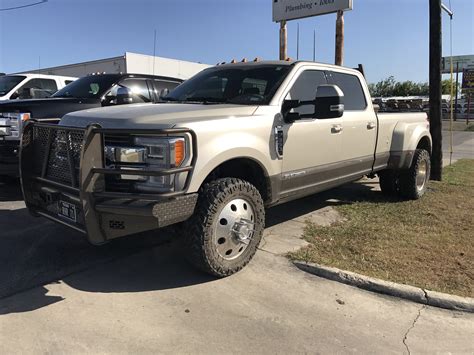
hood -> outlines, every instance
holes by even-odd
[[[163,103],[159,104],[136,104],[86,110],[70,113],[63,117],[60,124],[62,125],[76,127],[86,127],[91,124],[98,124],[105,128],[152,128],[156,129],[165,128],[171,128],[179,124],[185,124],[189,122],[205,120],[220,119],[227,117],[250,116],[255,112],[258,106],[250,106],[226,104],[210,104],[212,105],[198,104]]]
[[[100,99],[94,99],[64,98],[46,98],[44,99],[11,100],[9,100],[0,102],[0,112],[30,112],[33,118],[60,118],[65,114],[69,112],[76,111],[82,108],[91,108],[100,106]]]
[[[52,104],[59,104],[78,103],[87,102],[91,99],[67,98],[45,98],[43,99],[25,99],[23,100],[19,99],[11,100],[7,100],[0,102],[0,109],[5,112],[4,108],[11,107],[26,107],[43,105]]]

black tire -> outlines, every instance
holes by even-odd
[[[399,196],[399,174],[397,171],[388,169],[378,172],[379,179],[379,183],[382,193],[387,196],[394,197]]]
[[[263,200],[258,190],[250,182],[235,178],[223,178],[208,183],[200,190],[198,200],[194,214],[184,225],[184,244],[188,261],[202,271],[218,277],[224,277],[236,273],[249,263],[255,253],[263,235],[265,220],[265,212]],[[254,216],[254,232],[244,251],[239,256],[232,260],[228,260],[221,256],[217,250],[217,246],[214,241],[219,217],[223,208],[236,198],[246,200],[251,206]]]
[[[415,200],[421,198],[426,191],[428,182],[430,177],[431,167],[430,156],[429,152],[423,149],[417,149],[415,152],[412,163],[409,169],[402,171],[400,175],[400,193],[403,198]]]

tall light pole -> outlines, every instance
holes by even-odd
[[[299,33],[300,35],[299,28],[299,23],[297,23],[297,52],[296,59],[299,60]]]
[[[316,56],[316,31],[314,28],[313,39],[313,62],[317,61],[315,60]]]

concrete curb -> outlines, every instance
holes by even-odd
[[[469,312],[474,313],[474,298],[463,297],[432,291],[408,285],[400,284],[369,277],[355,273],[312,263],[293,261],[294,265],[301,270],[322,277],[367,290],[401,298],[423,304],[446,309]]]

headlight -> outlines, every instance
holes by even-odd
[[[179,167],[185,159],[186,152],[185,145],[185,139],[181,137],[160,138],[146,137],[137,137],[135,140],[135,145],[147,148],[146,161],[148,164],[166,168]]]
[[[161,169],[168,169],[181,166],[187,157],[186,139],[182,137],[136,137],[134,140],[134,147],[106,147],[106,151],[107,165],[112,165],[126,167],[129,169],[158,171]],[[174,175],[156,176],[124,175],[119,176],[123,180],[136,181],[134,185],[138,190],[147,191],[165,190],[169,191],[173,190],[178,176]]]
[[[19,138],[21,134],[23,123],[31,118],[30,113],[21,113],[5,112],[0,114],[0,136],[9,136],[15,138]]]

